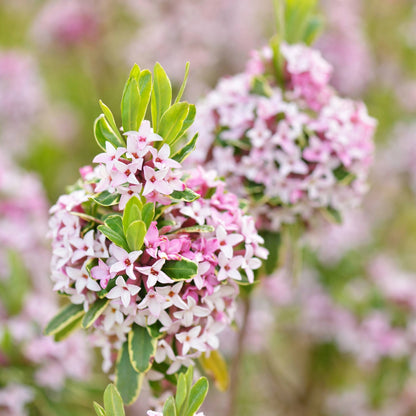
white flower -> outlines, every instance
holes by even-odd
[[[201,331],[201,326],[197,326],[186,332],[182,332],[176,335],[177,340],[183,345],[183,350],[182,352],[185,356],[189,351],[192,348],[202,352],[206,350],[205,344],[203,340],[199,335]]]
[[[127,307],[131,301],[131,297],[136,295],[140,291],[140,287],[136,285],[127,284],[122,276],[119,276],[116,281],[116,286],[109,291],[106,296],[109,299],[116,299],[120,298],[124,306]]]

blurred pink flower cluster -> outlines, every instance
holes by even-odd
[[[148,122],[144,120],[138,132],[127,132],[127,147],[116,147],[107,143],[105,152],[95,157],[98,168],[82,168],[83,179],[72,193],[62,196],[51,210],[50,231],[53,241],[52,278],[55,284],[54,288],[70,296],[71,302],[84,305],[87,311],[100,293],[111,301],[92,327],[95,344],[101,347],[104,359],[103,368],[108,372],[134,323],[140,326],[156,326],[161,335],[156,344],[155,363],[169,363],[168,373],[174,373],[183,365],[187,366],[203,352],[218,348],[218,334],[233,321],[235,310],[235,298],[238,293],[237,281],[254,282],[254,270],[261,266],[260,258],[267,257],[267,251],[260,246],[263,241],[254,227],[254,220],[242,212],[236,196],[225,191],[223,182],[217,179],[215,172],[206,172],[201,169],[189,172],[183,171],[180,164],[170,156],[170,146],[165,143],[158,149],[153,145],[163,139],[154,133]],[[155,203],[157,216],[148,224],[142,248],[136,251],[113,243],[98,229],[92,227],[86,210],[96,192],[109,192],[119,198],[108,210],[108,214],[121,214],[133,197],[141,198],[148,208]],[[174,276],[168,271],[179,262],[191,262],[195,267],[195,274],[185,280]],[[192,201],[175,200],[175,192],[192,191],[196,199]],[[160,377],[157,373],[151,371],[151,377]]]
[[[42,80],[39,74],[36,62],[28,55],[23,52],[15,50],[0,50],[0,143],[3,147],[8,149],[8,153],[19,154],[24,154],[27,150],[27,139],[32,136],[37,126],[37,119],[41,116],[41,112],[45,104],[45,99]]]
[[[25,363],[26,368],[32,368],[34,372],[34,380],[26,377],[21,380],[22,385],[7,384],[0,388],[0,408],[13,415],[24,414],[23,409],[25,403],[31,401],[34,394],[25,384],[56,390],[62,390],[67,378],[78,379],[86,379],[89,374],[90,358],[84,337],[80,335],[59,343],[43,336],[42,331],[46,324],[58,310],[57,302],[51,292],[48,277],[48,266],[50,258],[45,236],[47,231],[47,203],[41,184],[33,174],[24,173],[11,163],[5,154],[1,152],[0,158],[0,338],[6,347],[0,353],[0,369],[14,366],[17,357]],[[9,357],[9,347],[13,352]]]
[[[199,140],[196,151],[188,160],[196,164],[205,163],[227,178],[228,184],[239,196],[250,199],[252,211],[261,222],[263,228],[279,229],[282,223],[291,223],[299,219],[309,221],[316,216],[317,211],[328,209],[343,212],[359,203],[367,189],[367,177],[373,154],[373,137],[376,121],[368,115],[365,104],[339,97],[329,84],[331,68],[318,52],[300,44],[293,45],[281,44],[281,56],[283,63],[283,86],[272,81],[272,51],[268,48],[253,53],[246,72],[221,80],[216,88],[199,103],[194,131],[199,131]]]
[[[334,67],[334,73],[332,79],[332,84],[343,94],[358,96],[362,93],[372,79],[374,66],[369,45],[366,38],[363,16],[363,3],[358,0],[324,0],[321,2],[325,18],[324,27],[325,29],[322,35],[317,41],[316,46]]]

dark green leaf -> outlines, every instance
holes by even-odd
[[[193,416],[198,410],[202,404],[207,394],[208,390],[208,385],[209,387],[208,381],[205,377],[201,377],[195,384],[192,388],[190,392],[187,410],[186,411],[185,416]]]
[[[118,204],[120,200],[120,195],[116,193],[111,193],[107,191],[104,191],[99,194],[90,198],[93,200],[98,204],[102,206],[112,206]]]
[[[154,75],[153,86],[151,97],[151,106],[152,122],[154,131],[158,133],[159,131],[159,123],[162,116],[167,110],[170,107],[172,98],[172,89],[170,81],[163,68],[159,63],[155,63],[153,74]]]
[[[113,242],[120,247],[121,247],[127,251],[129,251],[129,247],[126,239],[124,235],[123,226],[121,217],[117,215],[114,215],[109,217],[105,220],[105,224],[98,226],[98,230],[104,234],[109,240]]]
[[[129,248],[133,251],[137,251],[140,250],[143,244],[146,233],[146,225],[142,220],[138,220],[131,223],[127,228],[126,237]]]
[[[128,347],[130,359],[132,365],[135,370],[140,373],[145,373],[150,370],[151,366],[152,366],[151,359],[154,356],[156,348],[156,339],[153,339],[149,333],[146,328],[133,324],[132,330],[130,332],[128,336]]]
[[[107,416],[123,416],[125,415],[122,397],[120,395],[116,388],[113,384],[109,384],[104,393],[104,403],[105,411]]]
[[[180,163],[184,161],[188,155],[194,151],[195,149],[196,144],[198,136],[198,133],[196,133],[191,140],[176,153],[173,155],[172,159],[173,159]]]
[[[260,234],[264,240],[264,246],[268,249],[269,253],[268,257],[263,263],[265,267],[266,274],[269,275],[273,273],[276,269],[278,265],[279,256],[279,252],[281,245],[281,235],[277,232],[261,230]]]
[[[140,393],[144,376],[145,374],[136,372],[132,366],[130,361],[128,349],[128,341],[125,341],[119,353],[116,367],[115,384],[122,397],[123,401],[126,405],[132,404],[138,397]]]
[[[79,318],[84,315],[83,305],[75,304],[71,303],[62,309],[60,311],[47,325],[45,329],[45,335],[53,335],[61,331]]]
[[[89,328],[99,317],[104,311],[107,306],[109,302],[109,299],[98,299],[91,305],[89,309],[84,316],[81,324],[84,329]]]
[[[187,280],[192,278],[197,275],[198,268],[197,264],[190,260],[184,258],[178,261],[172,260],[166,261],[161,270],[168,275],[171,279],[176,280]]]
[[[80,327],[82,316],[80,316],[80,317],[73,321],[58,332],[54,334],[54,339],[57,343],[63,340],[68,337],[71,333]]]
[[[342,217],[339,211],[331,207],[329,207],[323,210],[324,215],[330,222],[338,224],[342,224]]]
[[[201,196],[188,188],[187,188],[183,191],[175,191],[170,194],[170,197],[177,200],[181,200],[187,202],[192,202],[199,198]]]

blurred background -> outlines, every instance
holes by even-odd
[[[100,362],[94,359],[81,335],[77,341],[70,337],[63,348],[41,338],[40,329],[58,306],[51,294],[48,279],[47,209],[65,189],[77,179],[79,167],[89,164],[98,150],[92,132],[93,121],[99,113],[98,98],[115,110],[130,67],[135,61],[142,68],[150,68],[159,60],[177,87],[182,80],[186,61],[192,63],[185,98],[194,102],[216,84],[220,77],[242,71],[251,49],[262,47],[275,32],[272,0],[27,0],[0,0],[0,415],[92,415],[91,401],[99,399],[107,380],[100,375]],[[362,207],[345,218],[342,226],[331,225],[303,238],[303,270],[296,285],[283,269],[269,278],[256,290],[243,357],[237,413],[242,415],[329,416],[410,416],[416,414],[416,15],[415,0],[321,0],[320,8],[325,28],[315,45],[334,66],[333,84],[344,94],[365,101],[371,115],[378,119],[375,160],[370,190]],[[226,414],[228,396],[212,388],[205,409],[207,415]],[[223,337],[224,354],[231,361],[236,339],[234,332]],[[39,311],[46,298],[51,308]],[[61,365],[70,356],[74,358],[72,365]],[[69,408],[65,403],[78,403],[78,410]],[[138,409],[131,414],[144,414]]]

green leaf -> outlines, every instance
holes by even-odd
[[[149,324],[146,328],[152,338],[157,339],[161,338],[164,335],[160,330],[162,326],[162,324],[158,321],[155,322],[157,323],[150,325]]]
[[[61,331],[65,328],[84,315],[83,305],[77,304],[73,304],[71,303],[59,311],[57,315],[48,323],[45,329],[45,335],[53,335]]]
[[[174,103],[178,103],[182,97],[184,91],[186,86],[189,73],[190,62],[186,62],[184,79],[181,86],[177,96]]]
[[[216,350],[212,350],[208,356],[204,353],[200,356],[199,360],[205,372],[214,378],[216,387],[222,392],[226,391],[229,385],[229,375],[226,362],[219,352]]]
[[[163,115],[160,121],[158,132],[159,135],[163,138],[163,142],[171,146],[175,143],[176,140],[179,136],[182,130],[185,119],[186,119],[190,109],[190,105],[185,102],[175,104],[166,111]]]
[[[257,76],[253,79],[252,83],[251,92],[254,94],[266,97],[270,97],[273,93],[273,92],[270,86],[267,81],[264,77]]]
[[[185,374],[181,373],[178,378],[177,388],[175,397],[176,407],[178,412],[180,413],[182,407],[187,397],[188,392]]]
[[[178,230],[177,232],[180,233],[184,232],[189,233],[208,233],[216,231],[214,230],[216,229],[212,226],[208,225],[193,225],[195,226],[186,227]]]
[[[124,143],[124,140],[121,135],[116,123],[113,115],[110,109],[100,100],[99,99],[99,104],[105,116],[107,121],[110,125],[112,129],[117,135],[120,141]]]
[[[138,130],[138,124],[137,124],[140,106],[140,95],[138,81],[134,78],[129,78],[126,84],[125,90],[122,98],[121,107],[122,122],[123,128],[125,132],[130,131],[134,131]]]
[[[123,416],[125,415],[122,397],[120,395],[116,388],[113,384],[109,384],[104,393],[104,405],[107,416]]]
[[[187,115],[182,125],[182,127],[176,138],[172,144],[173,145],[182,137],[193,123],[195,119],[196,113],[196,109],[195,105],[191,104],[189,104],[189,110]]]
[[[120,200],[120,195],[116,193],[111,193],[108,191],[103,191],[97,195],[90,198],[98,204],[102,206],[112,206],[118,204]]]
[[[147,230],[150,226],[150,225],[154,218],[155,214],[155,206],[153,202],[149,202],[143,206],[142,215],[142,219],[146,225]]]
[[[317,0],[286,0],[285,19],[285,41],[291,44],[304,41],[304,38],[310,19],[314,17],[315,7],[316,9]]]
[[[157,62],[154,67],[153,76],[154,74],[153,87],[151,97],[151,108],[152,120],[153,128],[156,133],[159,133],[159,123],[162,116],[167,110],[170,107],[172,98],[172,89],[170,81],[166,73],[161,65]]]
[[[303,37],[303,40],[305,44],[310,45],[312,44],[322,30],[323,28],[323,20],[318,17],[312,17],[307,24]]]
[[[63,340],[69,336],[72,332],[79,328],[80,328],[80,324],[82,319],[82,315],[80,317],[73,321],[60,331],[54,334],[54,339],[57,343]]]
[[[192,202],[200,198],[200,195],[188,188],[187,188],[183,191],[173,191],[170,195],[173,199],[188,202]]]
[[[116,365],[115,385],[120,393],[124,403],[128,405],[132,404],[138,397],[140,393],[144,376],[144,374],[136,372],[132,366],[130,361],[128,349],[128,341],[125,341],[121,349],[120,349]]]
[[[152,366],[151,359],[154,355],[156,350],[156,339],[153,339],[149,333],[146,328],[133,324],[132,330],[129,332],[128,339],[128,347],[130,360],[133,367],[137,372],[141,373],[145,373],[150,370],[151,366]]]
[[[99,231],[103,233],[109,240],[113,242],[120,247],[121,247],[127,251],[129,251],[129,246],[125,237],[123,229],[122,218],[118,215],[112,215],[105,220],[105,224],[97,227]]]
[[[106,149],[106,141],[110,142],[114,147],[121,147],[125,145],[125,144],[118,136],[117,132],[113,130],[106,118],[104,114],[102,114],[94,121],[94,135],[97,142],[100,147],[105,151]]]
[[[195,384],[192,388],[189,395],[189,399],[188,406],[186,411],[185,416],[193,416],[198,410],[202,404],[207,394],[208,390],[208,385],[209,387],[208,381],[205,377],[201,377]]]
[[[186,379],[187,387],[188,392],[190,392],[192,386],[193,380],[193,374],[194,374],[193,370],[193,366],[190,366],[186,372],[185,375]]]
[[[150,70],[143,70],[140,74],[138,82],[139,86],[140,100],[137,117],[137,124],[139,128],[146,114],[147,109],[150,99],[152,88],[152,76]]]
[[[171,279],[176,280],[187,280],[193,278],[197,273],[198,269],[198,265],[194,262],[187,259],[183,258],[178,261],[173,260],[169,260],[165,262],[161,270],[168,275]]]
[[[134,197],[130,198],[125,207],[122,220],[123,228],[125,235],[129,226],[132,222],[143,219],[141,213],[143,206],[142,202],[140,200],[137,196],[132,196]]]
[[[163,409],[163,416],[177,416],[177,413],[174,399],[173,397],[169,397],[166,401],[164,406]]]
[[[267,231],[263,230],[259,233],[264,240],[264,245],[269,252],[267,259],[263,261],[263,262],[267,276],[271,274],[277,269],[279,258],[279,253],[281,245],[281,236],[279,232]]]
[[[104,311],[109,303],[109,299],[98,299],[90,306],[89,310],[88,310],[83,318],[81,326],[85,329],[90,327],[99,317]]]
[[[137,251],[140,250],[143,244],[146,233],[146,225],[142,220],[138,220],[131,223],[127,228],[126,237],[129,248],[133,251]]]
[[[93,402],[94,409],[97,415],[98,416],[107,416],[105,411],[103,407],[98,404],[97,402]]]
[[[331,222],[337,224],[342,224],[342,217],[339,211],[331,207],[328,207],[322,211],[325,218]]]
[[[189,155],[191,153],[195,150],[197,140],[198,136],[198,133],[196,133],[191,140],[176,153],[172,156],[172,160],[173,159],[180,163],[184,161]]]

